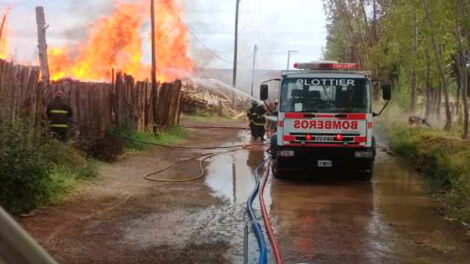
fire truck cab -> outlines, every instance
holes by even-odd
[[[354,179],[363,180],[371,180],[376,152],[375,140],[373,134],[373,117],[379,115],[383,110],[378,114],[372,113],[372,91],[371,72],[359,71],[359,64],[328,61],[326,62],[293,64],[297,70],[283,72],[280,80],[280,87],[278,97],[279,105],[276,111],[277,119],[276,133],[271,138],[272,169],[275,177],[280,178],[286,177],[288,172],[303,171],[330,172],[349,172]],[[391,96],[391,85],[382,83],[382,98],[388,102]],[[260,100],[267,100],[269,87],[265,82],[260,88]]]

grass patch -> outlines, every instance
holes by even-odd
[[[51,171],[50,176],[50,182],[47,186],[48,190],[46,191],[51,194],[48,202],[56,202],[62,200],[66,194],[70,193],[77,185],[79,183],[84,181],[88,181],[96,178],[97,174],[97,164],[94,160],[89,160],[84,166],[76,167],[72,167],[62,164],[58,165],[54,165]]]
[[[211,123],[223,121],[231,121],[235,119],[229,117],[223,116],[221,116],[214,112],[202,111],[196,111],[195,113],[191,114],[185,114],[184,117],[189,120],[195,122],[211,122]]]
[[[188,131],[180,126],[176,126],[163,132],[160,132],[155,134],[151,132],[133,131],[127,133],[127,137],[125,145],[127,151],[138,151],[146,149],[153,146],[147,144],[140,143],[137,141],[143,142],[147,142],[152,144],[171,145],[182,143],[188,135]]]
[[[412,162],[415,167],[429,176],[428,181],[434,194],[436,194],[441,190],[445,190],[445,200],[447,204],[447,208],[450,216],[467,222],[470,221],[470,142],[461,139],[453,135],[440,130],[417,128],[410,128],[405,125],[397,125],[388,129],[391,150],[408,160]]]

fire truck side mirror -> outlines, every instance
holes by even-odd
[[[390,83],[382,83],[382,94],[383,100],[387,101],[391,100],[392,88]]]
[[[268,96],[269,88],[267,84],[262,84],[260,87],[260,100],[264,101],[268,99]]]

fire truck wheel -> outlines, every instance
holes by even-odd
[[[271,169],[274,177],[278,179],[285,179],[286,177],[286,172],[283,171],[278,168],[278,165],[276,159],[273,159],[272,162]]]
[[[270,139],[270,148],[271,156],[273,160],[276,158],[277,146],[277,135],[276,133],[272,135]]]
[[[354,180],[361,181],[367,181],[371,180],[373,175],[373,171],[372,170],[370,171],[361,171],[357,173],[354,177]]]

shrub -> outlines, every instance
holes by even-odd
[[[106,136],[81,144],[80,148],[86,152],[89,155],[97,159],[105,161],[115,161],[119,155],[123,154],[123,141],[121,137],[114,135],[106,135]]]
[[[95,166],[70,145],[61,143],[46,137],[38,131],[23,123],[10,123],[0,122],[0,203],[5,209],[14,214],[27,212],[42,204],[45,204],[56,198],[59,194],[64,193],[77,179],[90,178],[96,176],[97,171]],[[69,173],[61,173],[67,170]]]
[[[48,160],[49,153],[52,147],[36,133],[32,132],[22,125],[2,124],[0,127],[0,183],[0,203],[8,210],[14,213],[27,211],[33,209],[38,202],[45,200],[48,195],[46,186],[50,180],[51,164]]]

